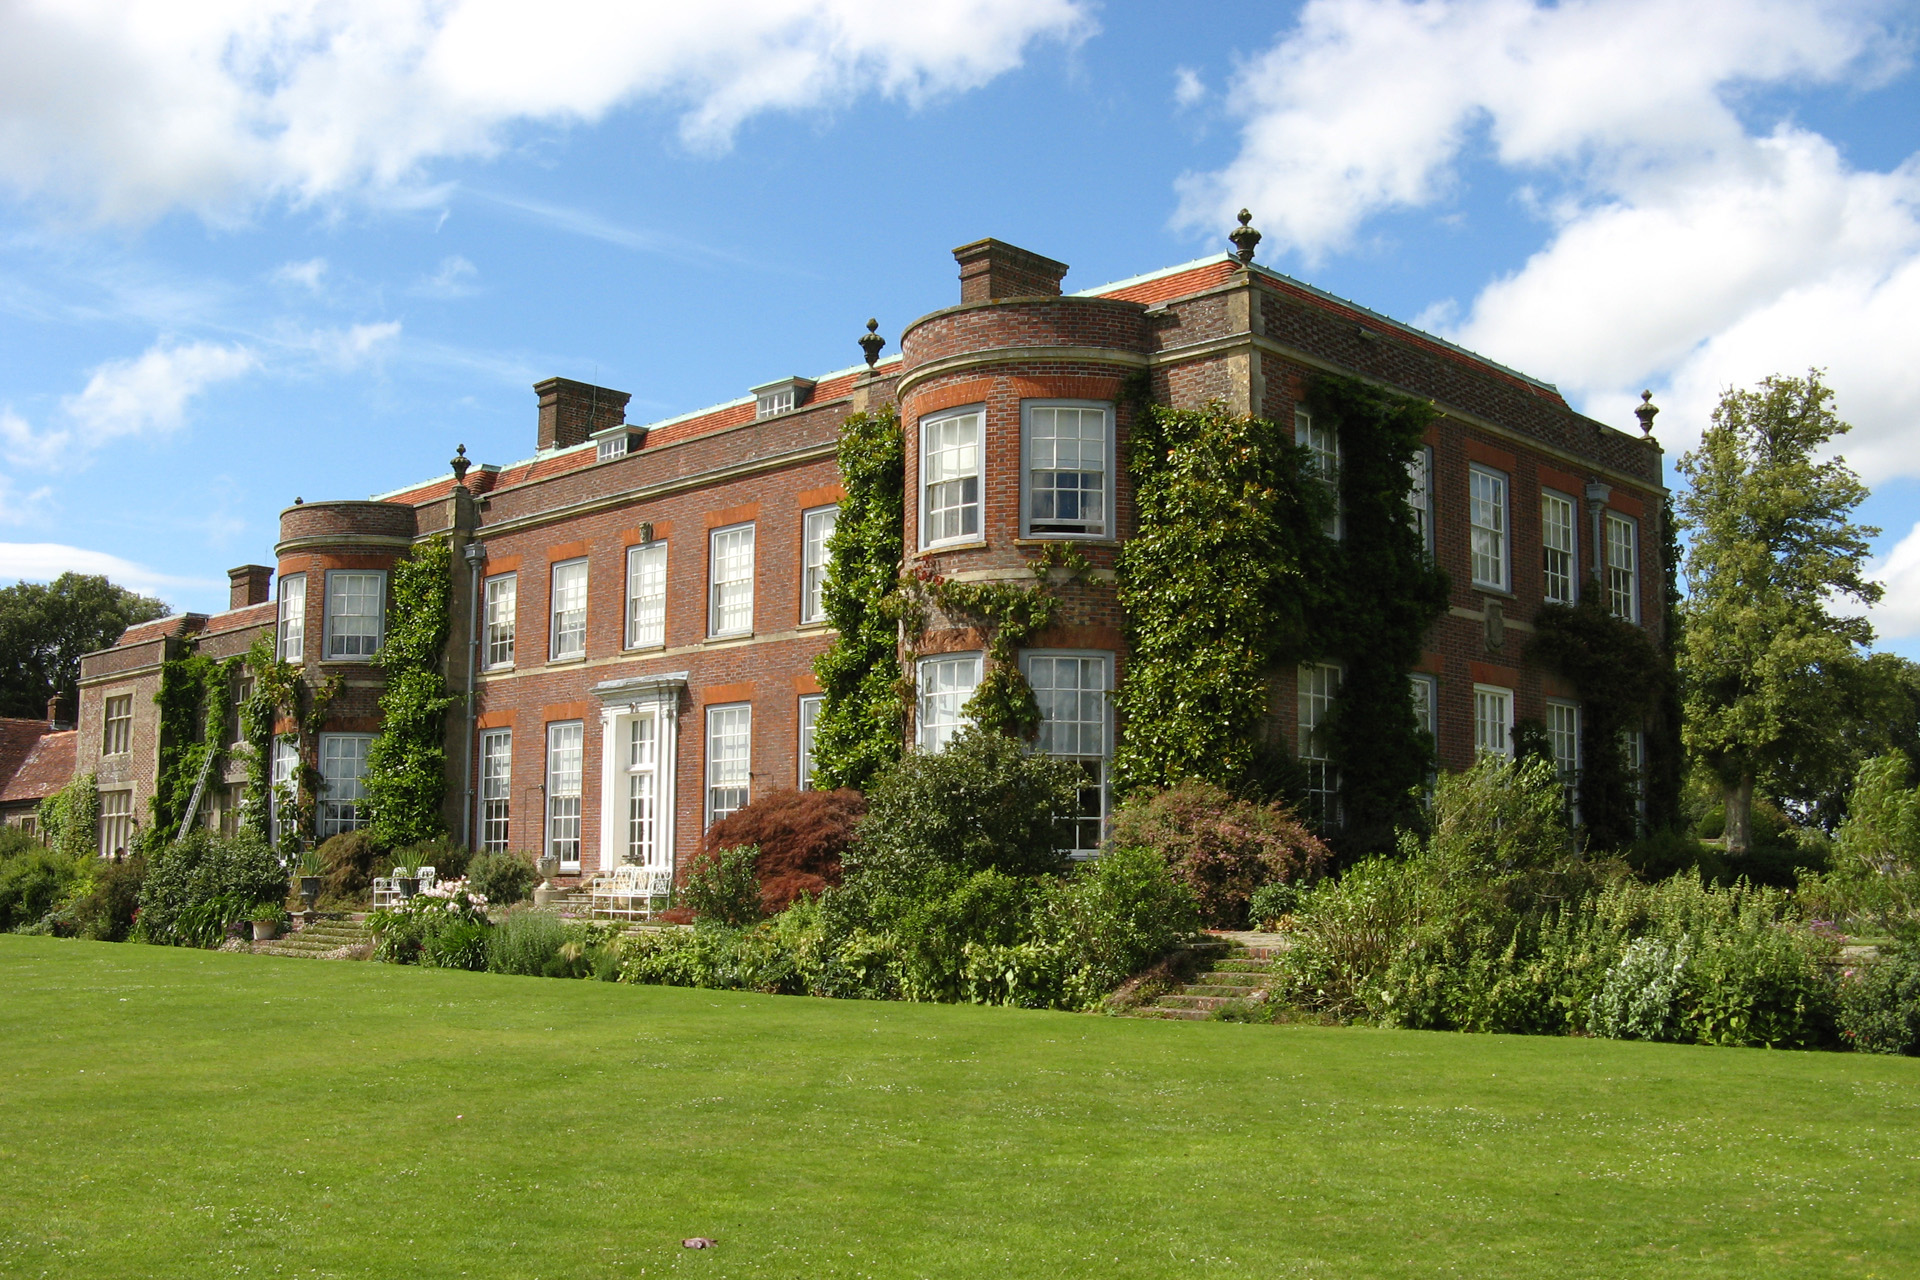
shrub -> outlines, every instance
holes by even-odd
[[[399,906],[377,909],[367,915],[367,929],[376,936],[374,958],[389,963],[471,968],[474,954],[469,927],[478,927],[484,934],[490,927],[484,897],[469,890],[464,882],[452,881],[418,894]],[[484,936],[481,941],[477,967],[486,968]],[[440,951],[442,938],[448,938],[449,951]],[[443,959],[460,963],[439,963]]]
[[[15,856],[44,847],[39,840],[20,826],[0,823],[0,864]]]
[[[1898,951],[1858,967],[1841,986],[1839,1018],[1840,1036],[1857,1050],[1870,1053],[1920,1055],[1920,951],[1905,946]]]
[[[409,845],[394,851],[395,863],[413,866],[433,866],[438,880],[452,880],[468,877],[473,852],[451,835],[443,834],[433,839]]]
[[[460,921],[431,933],[424,939],[419,962],[424,967],[485,971],[489,966],[489,939],[493,929],[483,920],[474,919]]]
[[[1802,876],[1802,892],[1817,911],[1855,923],[1855,927],[1892,934],[1920,943],[1920,788],[1908,789],[1909,761],[1898,751],[1863,764],[1850,797],[1848,815],[1833,840],[1831,871],[1823,875]]]
[[[1260,887],[1275,881],[1300,881],[1318,874],[1326,865],[1329,850],[1280,803],[1262,804],[1237,799],[1214,785],[1196,780],[1130,801],[1115,815],[1107,842],[1108,849],[1147,848],[1159,854],[1190,889],[1207,926],[1238,929],[1247,923],[1249,899]]]
[[[695,918],[728,925],[745,925],[757,921],[762,916],[762,891],[755,870],[760,851],[752,845],[705,850],[692,861],[681,885],[679,901]]]
[[[380,873],[380,865],[388,854],[388,849],[368,830],[362,829],[334,835],[322,843],[317,851],[323,866],[323,895],[348,902],[364,899],[371,891],[372,879]]]
[[[521,906],[509,910],[496,927],[488,954],[487,968],[490,972],[528,976],[542,976],[567,939],[567,929],[557,912],[551,909]]]
[[[1300,882],[1276,880],[1263,886],[1251,895],[1248,906],[1249,921],[1255,928],[1264,929],[1274,928],[1293,915],[1299,904],[1303,886]]]
[[[841,882],[842,858],[866,809],[865,797],[850,788],[830,791],[779,790],[755,801],[718,822],[707,832],[703,848],[707,851],[750,845],[760,849],[755,868],[760,884],[762,911],[769,916],[785,910],[802,895],[817,896]]]
[[[527,900],[540,880],[531,855],[510,851],[477,854],[469,863],[467,876],[469,889],[485,896],[490,905],[504,906]]]
[[[10,931],[39,924],[75,885],[83,881],[88,866],[81,859],[33,844],[0,861],[0,931]]]
[[[1590,1026],[1594,1034],[1605,1038],[1669,1041],[1681,1038],[1683,1002],[1688,985],[1689,939],[1684,936],[1673,942],[1654,937],[1642,937],[1630,942],[1618,961],[1607,971],[1603,988],[1591,1003]]]
[[[279,858],[260,836],[247,832],[227,838],[201,830],[160,848],[149,859],[141,891],[138,936],[151,943],[204,945],[205,929],[196,930],[194,939],[182,935],[177,928],[184,912],[216,902],[237,904],[237,911],[226,919],[236,919],[256,902],[285,899],[289,884]]]
[[[121,942],[127,939],[134,925],[146,868],[146,859],[136,853],[120,861],[90,858],[89,879],[74,886],[67,901],[57,910],[56,931],[64,935],[99,941]]]

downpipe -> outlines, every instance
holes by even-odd
[[[487,551],[483,544],[476,540],[467,542],[462,554],[470,570],[470,609],[468,655],[465,692],[465,744],[463,754],[465,794],[462,817],[462,845],[472,850],[477,800],[474,772],[474,739],[477,719],[476,692],[477,662],[481,638],[479,633],[481,576],[487,559]]]

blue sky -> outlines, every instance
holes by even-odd
[[[1265,262],[1559,384],[1576,407],[1627,428],[1641,387],[1654,389],[1671,462],[1695,439],[1721,387],[1821,364],[1857,430],[1843,448],[1870,481],[1888,602],[1874,613],[1883,648],[1920,655],[1920,92],[1914,4],[1323,0],[1317,3],[1097,4],[1084,0],[927,0],[897,15],[852,0],[752,0],[720,16],[688,6],[341,0],[85,5],[21,4],[0,14],[0,581],[100,570],[185,608],[221,608],[229,565],[270,558],[279,509],[293,499],[362,496],[442,473],[455,445],[502,464],[532,452],[535,380],[558,373],[631,391],[633,419],[664,417],[741,395],[752,383],[849,366],[869,314],[885,334],[958,296],[951,246],[990,234],[1070,262],[1073,290],[1219,251],[1234,208],[1253,208]]]

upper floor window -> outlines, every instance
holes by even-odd
[[[130,694],[106,697],[104,707],[104,724],[101,753],[105,756],[125,755],[130,753],[133,696]]]
[[[978,538],[980,531],[980,488],[982,411],[977,407],[926,418],[922,422],[921,477],[921,546]]]
[[[921,750],[941,751],[961,727],[969,722],[961,711],[977,689],[981,674],[981,656],[977,654],[951,654],[921,659],[918,667],[917,742]]]
[[[1503,591],[1508,589],[1508,496],[1507,479],[1504,474],[1474,464],[1470,469],[1471,572],[1474,585]]]
[[[828,544],[837,524],[837,507],[826,507],[806,512],[803,516],[802,559],[802,592],[800,618],[801,623],[825,621],[824,592],[828,569]]]
[[[1618,617],[1634,622],[1640,621],[1638,578],[1637,521],[1609,510],[1605,517],[1607,553],[1607,586],[1610,610]]]
[[[710,604],[709,635],[720,636],[751,634],[753,628],[754,562],[754,525],[747,524],[713,530],[710,536]]]
[[[1406,465],[1409,480],[1408,501],[1410,523],[1421,539],[1423,547],[1431,554],[1434,549],[1433,504],[1433,450],[1429,447],[1423,446],[1416,449]]]
[[[1475,720],[1474,725],[1476,754],[1488,753],[1511,757],[1513,753],[1513,697],[1511,689],[1475,684],[1474,689]]]
[[[1328,537],[1339,539],[1343,533],[1340,493],[1340,448],[1338,435],[1333,427],[1315,422],[1307,409],[1297,409],[1295,416],[1295,444],[1308,451],[1311,471],[1327,490],[1333,509],[1322,528]]]
[[[1025,533],[1035,536],[1064,535],[1104,538],[1108,533],[1112,501],[1112,414],[1110,406],[1062,403],[1029,402],[1023,405],[1025,466]]]
[[[282,576],[279,585],[279,598],[277,647],[279,660],[296,663],[304,661],[304,623],[306,588],[306,576],[303,572]]]
[[[372,658],[382,644],[386,575],[383,571],[329,571],[327,575],[328,593],[326,626],[328,659],[365,660]]]
[[[247,708],[254,691],[254,678],[250,671],[242,667],[236,677],[234,684],[234,716],[233,743],[238,744],[246,741],[248,729],[247,716]]]
[[[788,386],[760,395],[756,399],[756,418],[764,418],[792,410],[796,404],[796,389]]]
[[[1573,498],[1550,490],[1543,490],[1541,497],[1541,517],[1544,587],[1544,599],[1550,603],[1571,604],[1575,602],[1576,530],[1576,510]]]
[[[322,734],[319,741],[320,767],[323,784],[318,816],[318,836],[322,839],[366,825],[364,784],[368,752],[374,735],[360,734]]]
[[[517,595],[517,573],[508,573],[487,578],[485,592],[485,664],[488,668],[507,667],[514,665]]]
[[[625,647],[630,649],[665,645],[667,544],[664,540],[629,547],[627,563]]]
[[[588,577],[588,562],[583,558],[553,565],[551,592],[551,658],[557,660],[584,657],[587,623]]]
[[[1438,742],[1438,680],[1434,675],[1423,673],[1412,673],[1409,678],[1410,686],[1409,690],[1417,728]]]

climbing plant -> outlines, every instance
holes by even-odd
[[[374,837],[393,848],[430,840],[446,831],[442,809],[446,786],[445,715],[457,699],[448,690],[442,667],[449,626],[452,557],[448,541],[440,537],[417,547],[391,571],[392,610],[378,659],[387,680],[379,700],[381,732],[369,749],[364,787]]]
[[[58,853],[76,858],[95,853],[99,818],[99,804],[95,773],[90,772],[73,778],[60,790],[42,800],[37,807],[37,818],[47,843]]]
[[[814,730],[814,777],[819,788],[864,787],[880,770],[901,757],[903,719],[897,590],[903,559],[904,443],[897,411],[891,407],[850,416],[842,426],[837,458],[845,492],[828,546],[828,573],[823,592],[824,611],[838,634],[832,646],[815,660],[814,669],[825,697]]]
[[[1276,663],[1305,650],[1309,610],[1319,599],[1326,557],[1322,524],[1329,512],[1327,492],[1311,476],[1307,456],[1276,423],[1237,414],[1218,401],[1192,411],[1151,404],[1135,415],[1128,459],[1139,525],[1118,556],[1118,593],[1128,628],[1129,666],[1113,697],[1124,726],[1116,745],[1113,774],[1117,794],[1199,778],[1244,793],[1255,779],[1263,745],[1271,752],[1269,674]]]
[[[339,675],[330,675],[317,683],[309,680],[302,665],[278,659],[271,637],[259,637],[244,659],[255,680],[250,722],[256,727],[263,720],[273,728],[263,753],[267,784],[263,787],[279,817],[279,852],[286,858],[302,852],[313,834],[316,800],[324,781],[316,765],[317,738],[328,709],[342,687]],[[294,745],[296,762],[291,778],[278,784],[271,783],[272,753],[277,742]]]
[[[1430,403],[1396,395],[1350,377],[1323,374],[1310,384],[1305,401],[1316,422],[1336,427],[1340,445],[1341,538],[1321,559],[1325,572],[1308,625],[1307,646],[1313,658],[1340,662],[1343,677],[1326,725],[1333,763],[1338,767],[1345,824],[1334,842],[1346,856],[1394,849],[1396,829],[1417,829],[1423,818],[1418,797],[1433,765],[1433,744],[1413,713],[1408,681],[1430,627],[1446,608],[1450,583],[1425,549],[1423,537],[1410,518],[1408,466],[1437,412]]]
[[[151,818],[149,838],[168,842],[176,837],[204,770],[211,786],[216,785],[227,750],[226,719],[236,672],[245,655],[219,660],[199,652],[196,642],[189,639],[180,655],[163,661],[156,703],[160,712],[159,770],[150,804]]]

